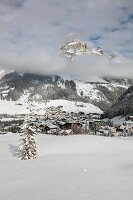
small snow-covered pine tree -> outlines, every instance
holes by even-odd
[[[31,159],[35,159],[37,155],[37,149],[35,137],[34,138],[35,133],[35,129],[33,129],[28,121],[26,121],[23,127],[23,134],[21,135],[22,137],[22,139],[20,139],[20,145],[21,159],[24,160]]]

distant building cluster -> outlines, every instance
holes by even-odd
[[[43,115],[39,115],[32,113],[31,112],[30,119],[30,126],[33,127],[37,134],[38,133],[42,134],[63,135],[84,134],[90,134],[102,136],[128,136],[133,135],[133,116],[128,116],[124,119],[127,120],[121,125],[114,124],[111,120],[101,120],[100,118],[100,114],[94,113],[90,113],[86,114],[83,112],[77,112],[79,113],[71,112],[67,112],[63,110],[63,106],[53,107],[54,106],[47,108],[45,114]],[[22,131],[22,126],[25,120],[28,115],[16,115],[12,116],[8,115],[1,115],[0,122],[0,134],[5,134],[9,132],[17,133],[21,133]]]

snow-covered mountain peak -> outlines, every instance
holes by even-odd
[[[91,55],[100,55],[100,56],[104,54],[106,54],[101,47],[92,48],[87,45],[88,44],[81,41],[79,39],[75,39],[71,41],[66,43],[65,44],[61,46],[60,51],[60,55],[62,55],[71,60],[75,60],[73,59],[78,55],[86,54]]]
[[[87,43],[83,42],[78,39],[73,39],[75,40],[72,40],[68,42],[61,46],[59,53],[65,57],[71,60],[74,60],[76,56],[84,54],[87,54],[93,56],[100,56],[104,55],[111,60],[112,60],[117,63],[122,63],[126,61],[126,62],[130,60],[126,58],[117,52],[114,51],[110,53],[105,52],[101,47],[98,47],[92,48],[87,45]]]
[[[92,48],[91,51],[92,56],[94,54],[99,55],[103,55],[104,53],[103,49],[100,47],[96,47],[98,48]]]
[[[75,39],[71,41],[66,43],[65,44],[61,46],[60,50],[60,54],[71,60],[73,60],[76,55],[78,55],[86,53],[91,53],[91,51],[87,45],[88,44],[84,43],[77,39]]]

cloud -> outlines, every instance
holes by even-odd
[[[19,52],[18,54],[14,52],[8,52],[0,54],[0,64],[1,66],[5,66],[6,69],[12,69],[16,70],[20,72],[24,72],[42,74],[59,74],[62,69],[64,65],[64,59],[63,59],[58,55],[50,54],[46,51],[43,49],[33,49],[28,52],[28,54],[26,53],[20,54]]]
[[[120,59],[110,60],[106,55],[104,56],[97,56],[85,55],[81,55],[83,56],[79,56],[73,63],[69,63],[64,70],[65,70],[66,74],[68,74],[75,77],[75,76],[80,79],[90,80],[90,77],[98,76],[100,77],[107,76],[120,78],[121,77],[125,77],[132,78],[133,76],[133,71],[132,67],[133,65],[133,61],[131,60],[123,60],[123,61]]]
[[[113,60],[110,60],[108,56],[105,55],[101,56],[95,56],[97,55],[92,56],[87,54],[85,55],[81,55],[76,57],[74,61],[71,61],[63,57],[62,57],[58,54],[50,54],[42,49],[35,49],[37,50],[32,50],[27,54],[19,55],[21,54],[9,53],[1,54],[0,57],[0,65],[4,65],[7,70],[9,65],[11,69],[19,70],[17,71],[24,72],[40,74],[55,75],[67,76],[79,79],[88,81],[92,79],[92,77],[100,77],[107,76],[119,78],[132,78],[133,76],[133,72],[132,68],[133,64],[133,61],[125,58],[119,58],[119,57]],[[15,65],[14,63],[15,60]]]
[[[94,74],[103,75],[109,73],[111,75],[132,76],[132,61],[123,64],[109,63],[106,58],[96,58],[81,56],[76,59],[75,63],[70,64],[65,60],[59,57],[58,52],[61,45],[73,33],[82,40],[87,42],[91,47],[100,46],[107,51],[117,51],[125,56],[133,59],[133,49],[132,42],[133,38],[132,33],[133,29],[132,16],[133,11],[132,0],[101,0],[103,1],[95,0],[69,0],[65,1],[59,0],[1,0],[0,3],[0,67],[15,68],[14,70],[38,73],[51,73],[75,75],[75,76],[84,77],[90,76],[90,74]]]

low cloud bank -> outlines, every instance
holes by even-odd
[[[22,54],[13,52],[5,53],[4,52],[0,54],[0,67],[3,68],[3,66],[7,69],[13,69],[20,72],[24,72],[31,73],[40,74],[61,75],[75,77],[79,79],[89,80],[89,77],[96,76],[109,76],[121,78],[125,77],[129,78],[133,78],[133,61],[125,58],[126,59],[121,60],[117,59],[112,60],[107,57],[109,56],[101,56],[81,55],[75,58],[75,60],[71,62],[65,58],[60,56],[59,54],[51,54],[44,50],[40,49],[35,49],[37,50],[32,50],[27,54]]]

